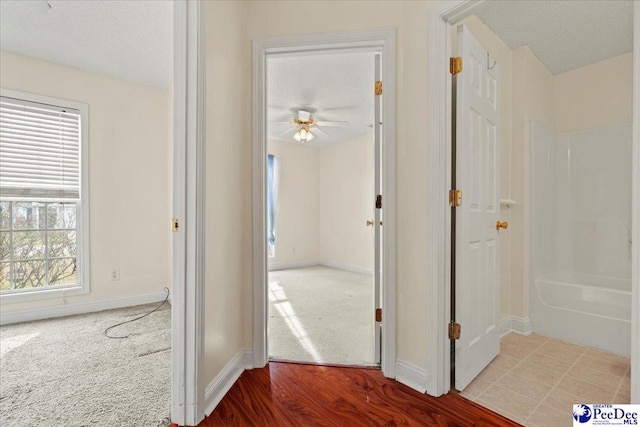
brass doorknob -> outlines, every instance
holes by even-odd
[[[373,226],[373,221],[371,220],[367,220],[366,222],[366,226]]]
[[[500,222],[499,219],[496,223],[496,230],[498,230],[498,232],[501,228],[503,229],[507,229],[508,227],[508,222]]]

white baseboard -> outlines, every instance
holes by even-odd
[[[425,393],[427,389],[427,383],[428,379],[426,371],[410,363],[398,360],[396,362],[396,380],[421,393]]]
[[[512,329],[512,321],[511,316],[507,316],[500,320],[499,326],[500,328],[500,337],[503,337],[511,333]]]
[[[355,266],[321,260],[314,260],[312,261],[307,261],[288,263],[268,263],[268,271],[273,271],[289,269],[309,267],[319,265],[341,270],[362,274],[373,275],[373,270]]]
[[[513,332],[518,334],[527,336],[532,334],[533,330],[533,327],[531,318],[523,318],[516,316],[509,316],[504,318],[500,322],[500,329],[501,337]]]
[[[244,349],[243,352],[243,365],[245,370],[249,370],[254,369],[253,352],[252,350],[248,349]]]
[[[369,275],[373,275],[373,269],[368,269],[356,266],[347,265],[328,261],[321,260],[317,263],[320,265],[336,269],[352,272],[356,273]]]
[[[273,271],[289,269],[309,267],[319,265],[319,261],[315,260],[313,261],[307,261],[288,263],[272,263],[268,262],[268,271]]]
[[[238,352],[225,366],[207,387],[205,391],[205,416],[209,416],[214,410],[243,372],[247,369],[252,369],[253,365],[253,351],[244,349]]]
[[[75,315],[127,307],[163,301],[166,297],[166,292],[159,292],[147,294],[99,300],[79,303],[75,303],[41,307],[31,309],[11,311],[6,311],[6,307],[0,311],[0,325],[4,325],[23,322]]]

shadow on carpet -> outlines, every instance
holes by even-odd
[[[130,335],[125,339],[109,339],[102,332],[111,325],[135,318],[150,311],[159,304],[152,304],[96,313],[10,325],[0,327],[0,423],[3,427],[60,426],[168,426],[170,410],[171,312],[169,304],[165,303],[159,310],[140,320],[112,329],[109,334],[119,336]]]

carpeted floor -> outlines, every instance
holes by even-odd
[[[168,425],[170,410],[171,318],[169,303],[165,303],[160,310],[138,321],[112,329],[110,335],[130,335],[128,339],[109,339],[102,334],[108,326],[137,317],[155,308],[158,303],[90,314],[10,325],[0,327],[0,423],[1,427],[64,426],[124,426],[139,427]]]
[[[352,365],[374,365],[373,338],[374,313],[373,302],[373,276],[344,271],[321,266],[310,267],[269,272],[269,325],[268,336],[270,357],[274,359],[318,363]]]

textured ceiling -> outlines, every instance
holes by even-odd
[[[283,134],[291,125],[286,123],[276,124],[270,122],[288,122],[297,117],[297,111],[301,109],[309,111],[316,121],[348,121],[350,126],[342,127],[320,127],[328,136],[317,130],[312,130],[315,139],[305,144],[316,147],[349,139],[372,132],[374,95],[374,53],[319,54],[321,55],[272,57],[267,59],[267,138],[293,142],[292,131]]]
[[[527,44],[553,74],[561,73],[632,51],[633,33],[633,2],[629,0],[569,1],[519,1],[494,0],[483,2],[472,11],[486,24],[508,45],[513,49]]]
[[[94,1],[38,0],[26,1],[0,0],[0,49],[43,59],[136,82],[162,87],[170,85],[172,80],[173,14],[173,2],[161,0]]]

